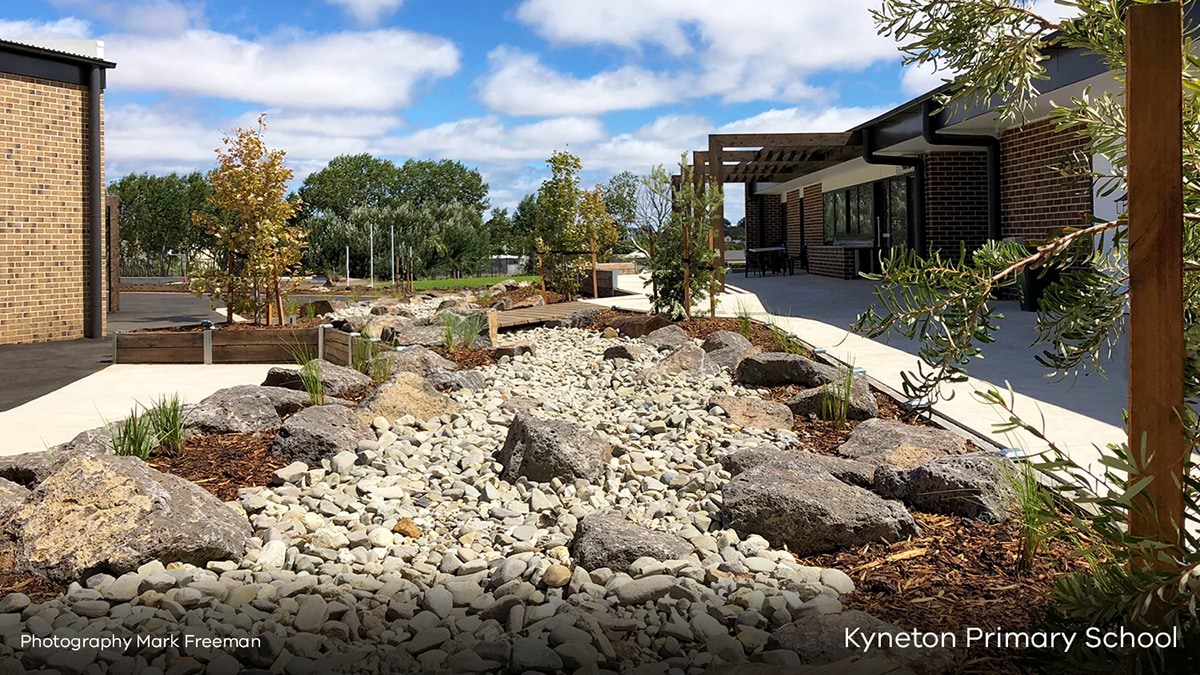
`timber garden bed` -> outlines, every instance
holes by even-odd
[[[210,327],[197,326],[170,330],[127,332],[114,334],[114,363],[125,364],[235,364],[239,363],[294,364],[300,355],[322,358],[339,365],[350,365],[353,334],[324,325],[309,327],[223,326]]]

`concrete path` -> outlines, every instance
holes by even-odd
[[[0,412],[0,455],[10,455],[42,450],[69,440],[82,431],[101,426],[107,421],[123,419],[137,404],[148,404],[162,395],[178,394],[185,403],[194,403],[220,389],[241,384],[261,384],[271,365],[153,365],[116,364],[71,383],[51,393],[4,412]]]
[[[1028,421],[1043,428],[1044,433],[1082,465],[1094,465],[1101,446],[1123,440],[1124,430],[1112,421],[1114,413],[1119,416],[1124,397],[1108,391],[1124,392],[1123,383],[1092,383],[1076,394],[1051,393],[1053,385],[1029,376],[1036,365],[1030,352],[1014,348],[1025,339],[1013,331],[1014,342],[991,357],[990,376],[999,381],[992,383],[974,376],[964,383],[946,385],[945,393],[951,397],[936,404],[934,411],[1002,447],[1035,451],[1045,449],[1045,443],[1025,432],[1000,434],[993,427],[1005,418],[998,409],[977,400],[973,393],[995,386],[1005,390],[1004,379],[1014,380],[1016,412]],[[727,291],[719,297],[718,316],[734,317],[744,312],[758,320],[778,325],[814,347],[826,349],[831,356],[865,369],[871,377],[900,392],[903,388],[901,373],[916,370],[920,362],[912,345],[889,344],[850,333],[846,328],[866,305],[860,284],[870,290],[869,282],[824,280],[815,281],[806,292],[797,282],[801,277],[770,277],[757,287],[767,299],[765,303],[758,293],[737,286],[746,279],[730,276]],[[619,284],[630,296],[588,301],[597,304],[635,310],[649,309],[642,278],[622,274]],[[1013,316],[1013,328],[1030,319]],[[1125,373],[1117,360],[1113,375]]]

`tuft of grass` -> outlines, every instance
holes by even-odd
[[[315,320],[316,316],[316,306],[311,302],[303,305],[301,309],[302,314],[305,319],[310,321]]]
[[[1020,530],[1020,546],[1017,562],[1018,572],[1026,572],[1032,569],[1033,563],[1045,542],[1053,535],[1054,527],[1059,521],[1050,492],[1039,483],[1037,469],[1027,461],[1018,461],[1012,465],[1006,463],[1002,465],[1002,476],[1012,489],[1016,497],[1016,507]]]
[[[768,330],[774,345],[774,350],[792,354],[803,354],[804,350],[788,333],[778,326],[773,324],[768,324]]]
[[[326,393],[318,362],[314,355],[310,352],[306,346],[297,343],[290,346],[288,350],[294,362],[299,366],[298,376],[302,386],[313,405],[324,405],[326,398]]]
[[[121,424],[117,425],[110,424],[106,421],[105,426],[114,447],[114,454],[121,456],[131,456],[146,461],[154,449],[159,445],[159,441],[155,433],[150,419],[135,408]]]
[[[486,320],[482,314],[474,314],[463,316],[448,313],[443,317],[444,337],[444,345],[447,350],[452,351],[457,348],[471,347],[483,329]]]
[[[740,300],[737,314],[738,330],[744,337],[749,338],[752,332],[753,327],[753,323],[749,309]]]
[[[352,365],[355,369],[371,378],[374,383],[379,384],[388,380],[392,374],[394,363],[386,354],[391,350],[383,345],[379,341],[360,337],[353,340],[352,359]]]
[[[158,400],[152,401],[152,405],[144,408],[143,416],[147,421],[158,440],[159,447],[173,454],[180,452],[183,446],[184,432],[184,426],[183,403],[178,394],[162,395]]]
[[[476,297],[476,304],[482,307],[488,307],[492,304],[493,294],[492,292],[485,292]]]
[[[822,407],[821,418],[834,422],[838,426],[844,426],[848,419],[851,403],[854,375],[853,364],[849,364],[840,371],[838,380],[824,385],[822,389],[821,409]]]
[[[357,287],[352,287],[350,293],[351,300],[355,303],[360,302],[363,296],[362,290]]]

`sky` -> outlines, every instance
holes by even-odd
[[[0,39],[103,39],[106,58],[118,64],[108,75],[106,95],[106,160],[109,179],[131,172],[210,170],[222,134],[267,113],[267,143],[285,149],[298,181],[337,155],[366,152],[399,161],[411,158],[454,159],[479,169],[490,185],[492,206],[511,207],[545,179],[545,159],[556,149],[568,149],[583,159],[585,186],[624,170],[645,174],[653,165],[678,163],[682,151],[705,148],[709,132],[842,132],[940,84],[940,73],[903,68],[895,42],[877,35],[868,11],[878,0],[289,0],[0,0]],[[727,218],[741,217],[741,191],[727,185]]]

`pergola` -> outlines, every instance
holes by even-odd
[[[707,180],[721,186],[727,183],[780,183],[802,177],[860,156],[862,152],[862,132],[844,132],[840,133],[750,133],[710,134],[707,151],[697,150],[692,153],[693,179],[698,185]],[[715,244],[724,259],[724,209],[722,204],[714,216],[716,232]]]

